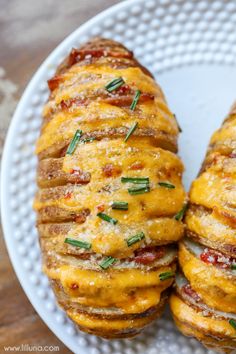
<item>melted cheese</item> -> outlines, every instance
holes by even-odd
[[[126,314],[133,313],[141,313],[145,311],[150,308],[159,304],[162,288],[160,287],[152,287],[154,288],[139,289],[135,291],[125,291],[119,292],[119,299],[117,295],[109,292],[109,296],[108,296],[102,291],[99,292],[99,298],[97,292],[92,296],[88,297],[87,295],[83,296],[78,295],[76,298],[75,294],[71,294],[72,290],[70,293],[71,299],[72,302],[87,306],[108,308],[113,307],[121,308]]]
[[[37,143],[36,153],[44,158],[49,151],[51,156],[71,142],[77,129],[81,129],[84,134],[98,131],[104,133],[103,142],[96,141],[85,144],[78,144],[72,156],[63,156],[63,166],[56,173],[72,174],[77,170],[90,173],[91,179],[87,185],[72,184],[39,190],[35,200],[34,206],[40,217],[47,214],[46,222],[54,223],[63,214],[62,220],[72,220],[85,209],[90,209],[85,222],[80,225],[75,222],[67,222],[71,227],[64,227],[58,223],[53,235],[45,224],[41,224],[44,241],[42,247],[45,255],[44,270],[49,277],[58,281],[58,285],[62,287],[66,295],[64,301],[71,305],[68,315],[80,326],[102,332],[136,328],[140,328],[152,320],[157,314],[151,315],[149,311],[144,319],[125,319],[125,314],[140,314],[159,304],[161,293],[172,284],[173,278],[160,282],[159,274],[175,270],[175,265],[163,266],[157,269],[145,271],[139,268],[124,268],[120,270],[111,267],[105,271],[98,271],[86,269],[91,259],[84,261],[85,267],[74,260],[73,266],[69,264],[69,255],[64,253],[64,240],[67,236],[77,239],[91,242],[93,252],[114,257],[128,257],[143,244],[165,244],[179,239],[183,233],[183,225],[172,217],[181,210],[185,200],[185,195],[181,182],[183,166],[178,157],[167,151],[152,146],[161,146],[174,150],[178,133],[178,127],[175,119],[168,107],[162,91],[158,85],[138,67],[131,67],[123,69],[113,68],[104,60],[105,65],[74,65],[63,73],[60,85],[51,92],[50,98],[44,109],[44,125]],[[104,102],[104,86],[116,77],[122,77],[134,92],[139,89],[142,93],[154,96],[154,100],[140,101],[134,111],[127,107],[120,107]],[[139,186],[121,183],[121,176],[130,177],[149,177],[151,192],[139,195],[130,195],[126,189]],[[118,128],[120,134],[125,134],[135,122],[139,123],[137,132],[144,136],[133,134],[125,144],[124,137],[118,139],[115,133]],[[78,305],[82,310],[87,306],[100,309],[102,316],[94,318],[90,315],[80,314],[75,311]],[[115,226],[96,217],[101,203],[104,207],[104,212],[119,221]],[[115,307],[123,314],[123,320],[103,319],[102,314]],[[145,239],[128,248],[127,238],[141,232],[145,232]],[[129,203],[128,211],[112,210],[111,205],[113,201],[124,201]],[[120,172],[116,175],[108,176],[105,171],[108,164],[114,165]],[[72,100],[77,97],[87,99],[86,106],[77,105]],[[174,190],[157,185],[160,181],[169,182],[175,185]],[[71,102],[71,107],[61,107],[62,100]],[[137,170],[130,168],[134,164],[139,164],[143,167]]]
[[[73,193],[70,198],[65,198],[66,190],[63,192],[60,187],[54,197],[45,190],[41,190],[42,197],[36,198],[34,206],[36,210],[51,206],[57,206],[73,212],[78,212],[84,208],[88,208],[92,211],[98,205],[103,204],[111,216],[118,217],[121,223],[127,223],[131,224],[152,217],[167,215],[174,215],[182,208],[185,198],[185,193],[181,181],[183,166],[178,157],[171,153],[158,148],[147,148],[143,149],[138,141],[135,147],[128,146],[120,139],[113,141],[94,142],[79,146],[74,155],[64,157],[63,170],[68,172],[78,167],[82,170],[91,173],[91,180],[89,184],[82,186],[75,186],[69,190]],[[151,190],[150,192],[134,196],[128,193],[128,188],[133,188],[138,186],[131,184],[123,184],[121,181],[121,176],[136,177],[149,177]],[[111,210],[111,203],[118,200],[129,202],[129,209],[126,213],[115,210]],[[107,165],[111,165],[118,170],[118,176],[111,177],[104,175],[104,170]],[[169,189],[158,185],[158,181],[168,181],[174,185],[175,189]],[[139,170],[132,170],[132,165],[137,162],[141,163],[144,166]],[[112,193],[103,191],[104,185],[108,185]],[[101,222],[98,218],[95,218],[97,228]]]
[[[92,329],[103,332],[105,331],[104,329],[108,330],[109,331],[115,331],[136,328],[141,328],[150,322],[150,317],[143,318],[139,319],[122,319],[118,320],[106,319],[102,318],[102,316],[99,318],[93,317],[89,315],[78,313],[72,310],[70,310],[66,312],[72,320],[80,326],[87,328]]]
[[[188,229],[196,233],[202,238],[208,239],[212,242],[220,242],[229,245],[235,246],[236,242],[236,229],[233,228],[228,224],[219,219],[215,212],[209,213],[197,213],[194,211],[189,210],[186,215],[185,219]]]
[[[66,252],[67,248],[64,242],[65,238],[68,237],[91,243],[92,247],[91,248],[94,252],[108,256],[112,256],[116,258],[124,258],[132,256],[134,251],[140,247],[140,242],[135,243],[131,247],[127,247],[126,239],[142,231],[145,235],[145,240],[141,240],[151,246],[174,242],[178,241],[182,237],[184,230],[183,224],[177,221],[173,218],[160,218],[147,221],[134,223],[133,225],[129,224],[117,224],[114,228],[109,225],[105,226],[102,223],[98,225],[94,223],[89,219],[82,225],[74,223],[71,223],[67,232],[62,228],[58,225],[57,230],[57,234],[52,234],[51,230],[51,226],[46,224],[40,225],[40,233],[43,237],[52,239],[47,244],[47,248],[53,247],[55,251]]]
[[[53,118],[44,128],[40,137],[38,140],[36,152],[39,153],[53,145],[60,142],[72,139],[77,129],[82,129],[84,133],[95,130],[99,127],[100,130],[106,130],[109,128],[124,127],[129,128],[134,121],[138,122],[140,128],[150,128],[176,136],[178,132],[178,128],[172,114],[168,108],[161,90],[156,84],[153,79],[143,73],[140,68],[115,69],[107,66],[97,67],[93,65],[84,67],[74,66],[70,69],[69,77],[76,75],[76,82],[73,77],[72,82],[65,79],[62,86],[53,91],[52,98],[45,107],[44,112],[45,116],[51,114],[51,110],[55,108],[61,101],[71,99],[80,94],[85,98],[94,91],[101,89],[110,81],[117,77],[122,76],[126,83],[132,86],[135,81],[135,89],[141,90],[141,92],[153,94],[156,97],[154,101],[139,103],[139,109],[131,113],[129,109],[123,108],[97,101],[91,101],[88,106],[76,107],[54,114]],[[95,74],[97,75],[97,80],[85,80],[84,83],[80,81],[83,75]]]
[[[225,312],[229,312],[236,313],[236,279],[232,276],[233,277],[226,276],[226,273],[222,270],[212,265],[207,264],[196,257],[187,249],[183,243],[181,243],[179,253],[179,262],[182,269],[186,277],[189,281],[192,287],[202,298],[203,302],[207,304],[208,306],[219,310]]]
[[[159,274],[175,270],[175,266],[170,266],[162,267],[154,271],[146,271],[138,269],[108,270],[99,272],[92,270],[79,269],[69,266],[61,266],[60,268],[54,269],[45,268],[44,270],[50,278],[60,280],[65,292],[76,302],[84,305],[98,307],[115,307],[122,308],[125,313],[136,313],[143,312],[147,309],[158,304],[160,300],[160,295],[162,291],[171,285],[173,278],[162,281],[159,278]]]
[[[180,321],[186,324],[192,328],[191,334],[195,336],[195,329],[211,334],[225,337],[229,337],[236,338],[236,333],[235,329],[231,326],[227,320],[220,319],[216,319],[211,317],[205,317],[199,312],[198,312],[188,305],[182,300],[180,298],[173,294],[170,299],[170,305],[174,316]],[[185,330],[182,331],[185,332]]]
[[[236,217],[236,210],[235,212],[236,204],[236,176],[229,175],[223,174],[215,173],[214,168],[210,168],[210,169],[200,175],[200,177],[193,182],[190,194],[190,198],[192,203],[199,204],[204,206],[208,208],[216,208],[231,214],[234,217]]]
[[[145,175],[155,169],[156,174],[163,178],[179,177],[183,171],[183,165],[179,158],[174,154],[160,148],[150,147],[150,145],[144,145],[143,142],[135,141],[135,144],[128,144],[124,142],[124,139],[115,139],[117,140],[102,141],[84,144],[79,145],[76,150],[72,155],[66,155],[63,162],[63,170],[68,173],[79,161],[79,165],[82,170],[90,172],[96,181],[104,179],[104,176],[102,168],[107,164],[113,164],[121,169],[123,173],[129,173],[130,177],[136,176],[136,177]],[[136,170],[132,170],[132,165],[137,161],[141,163],[142,166]]]
[[[53,119],[47,124],[38,140],[36,153],[40,153],[42,151],[59,142],[71,140],[73,137],[77,129],[81,129],[85,133],[95,131],[99,128],[99,130],[107,130],[111,128],[116,128],[121,127],[129,129],[133,122],[135,121],[139,124],[139,128],[150,128],[170,134],[175,135],[177,134],[175,123],[171,115],[168,115],[157,109],[158,102],[152,102],[143,104],[139,103],[139,111],[136,111],[131,115],[127,109],[104,103],[93,101],[87,106],[78,106],[73,112],[63,111],[56,113]]]

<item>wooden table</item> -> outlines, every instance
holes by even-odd
[[[0,55],[0,158],[1,156],[1,148],[11,116],[25,86],[40,64],[57,45],[69,34],[85,21],[109,6],[119,2],[119,0],[96,0],[92,1],[84,0],[42,0],[38,1],[26,0],[0,0],[1,11],[0,16],[0,42],[1,46]],[[59,353],[69,353],[68,349],[62,344],[40,319],[24,293],[16,277],[9,260],[0,229],[0,353],[4,352],[4,346],[18,346],[23,344],[44,346],[49,345],[59,346]]]

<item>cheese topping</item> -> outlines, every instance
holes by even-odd
[[[144,270],[136,269],[110,270],[98,272],[91,270],[79,269],[69,266],[61,266],[60,268],[54,269],[44,268],[44,270],[50,278],[60,280],[64,290],[70,297],[74,301],[84,305],[98,307],[115,307],[122,308],[127,313],[137,313],[142,312],[149,308],[158,304],[160,300],[160,295],[162,291],[171,285],[173,278],[161,281],[158,275],[175,270],[175,266],[168,266],[162,267],[154,271],[145,272]]]
[[[44,272],[57,284],[58,300],[65,305],[71,318],[84,329],[110,335],[109,331],[124,331],[127,327],[128,333],[138,333],[137,329],[143,327],[159,314],[162,306],[161,295],[173,282],[175,269],[175,253],[169,247],[157,249],[155,245],[165,245],[180,239],[183,234],[184,228],[181,222],[175,219],[175,215],[180,211],[185,203],[185,193],[181,182],[183,166],[179,158],[172,152],[177,150],[177,137],[179,129],[175,117],[169,109],[161,89],[144,71],[128,52],[129,61],[124,61],[122,55],[127,54],[126,49],[108,40],[96,39],[94,49],[91,42],[82,49],[89,52],[88,58],[73,57],[74,53],[65,61],[49,84],[51,93],[43,113],[44,118],[43,125],[36,149],[40,162],[38,177],[39,189],[35,198],[34,207],[38,215],[38,225],[44,257]],[[120,77],[122,85],[109,93],[105,86]],[[113,202],[127,204],[127,210],[112,209]],[[135,95],[140,90],[140,96],[134,108],[130,108]],[[126,319],[126,315],[139,314],[141,318]],[[125,142],[126,135],[135,124],[136,128]],[[99,309],[101,316],[93,317],[93,309]],[[114,320],[113,314],[121,313],[121,319]],[[136,255],[141,265],[134,266]],[[102,266],[100,262],[107,262],[108,268]],[[166,258],[162,263],[161,252]],[[128,182],[121,177],[131,178]],[[77,309],[88,313],[78,313]],[[106,54],[100,58],[104,49]],[[138,179],[134,184],[132,178]],[[93,142],[87,138],[94,138]]]
[[[213,169],[210,168],[208,171],[203,173],[198,179],[194,181],[191,189],[190,196],[192,203],[199,204],[204,206],[208,208],[217,208],[222,209],[228,212],[233,216],[236,217],[236,210],[235,212],[236,204],[236,176],[229,176],[221,174],[216,174]]]
[[[185,219],[188,229],[194,232],[201,237],[209,239],[212,242],[223,242],[229,245],[235,246],[236,240],[236,229],[233,228],[228,224],[219,218],[219,216],[215,212],[203,213],[189,210],[186,215]]]
[[[183,224],[174,219],[166,218],[159,218],[143,222],[139,222],[132,224],[118,224],[114,226],[109,224],[101,223],[98,225],[90,219],[81,225],[72,222],[69,229],[65,232],[64,228],[62,227],[60,232],[60,224],[56,225],[57,234],[52,234],[52,224],[43,224],[39,226],[40,233],[44,239],[49,237],[48,246],[53,247],[55,251],[66,252],[67,248],[64,242],[65,238],[68,237],[91,243],[91,250],[97,253],[118,258],[124,258],[132,256],[133,252],[140,247],[139,241],[128,248],[126,240],[133,235],[137,234],[141,229],[145,235],[145,240],[142,241],[142,244],[147,244],[151,246],[179,241],[183,234]]]
[[[182,269],[186,277],[189,281],[193,289],[201,296],[203,300],[208,306],[219,310],[225,312],[236,312],[236,282],[235,278],[227,276],[224,271],[214,266],[201,261],[201,260],[192,254],[182,242],[180,245],[179,258],[179,262]]]
[[[86,99],[88,95],[91,91],[104,89],[106,83],[118,76],[122,76],[126,83],[131,86],[135,83],[135,89],[139,89],[141,92],[153,94],[156,99],[149,102],[139,103],[139,109],[136,109],[131,115],[129,109],[116,106],[95,100],[90,101],[87,106],[79,105],[80,106],[73,105],[73,109],[61,110],[57,113],[54,113],[53,117],[43,130],[41,135],[38,140],[36,152],[39,153],[53,145],[62,141],[66,141],[71,139],[78,128],[86,132],[92,131],[97,129],[102,130],[118,127],[130,127],[132,122],[137,121],[140,128],[150,128],[177,136],[178,130],[176,122],[168,108],[161,90],[152,79],[143,73],[140,68],[114,69],[105,66],[97,68],[93,65],[85,67],[75,66],[71,68],[73,75],[78,75],[78,83],[74,82],[67,83],[66,78],[61,88],[54,90],[53,95],[44,110],[44,115],[48,116],[54,108],[64,100],[72,99],[80,94]],[[84,73],[87,75],[98,74],[96,81],[89,79],[83,83],[80,82],[80,77]],[[96,96],[100,93],[96,91]]]
[[[78,313],[72,310],[67,311],[67,312],[71,319],[80,326],[87,328],[92,329],[103,332],[105,327],[108,331],[115,331],[128,329],[130,330],[133,328],[141,328],[151,321],[149,317],[138,319],[121,319],[117,320],[105,319],[101,317],[100,318],[92,317],[88,315],[82,313]]]
[[[194,328],[198,329],[206,333],[212,334],[216,336],[217,335],[225,337],[226,336],[236,338],[236,334],[235,329],[231,326],[227,320],[217,319],[210,317],[204,317],[201,313],[196,311],[177,296],[173,294],[171,297],[170,302],[171,309],[174,315],[178,320],[184,322],[182,323],[187,323],[191,326],[192,330],[192,335],[194,335]]]

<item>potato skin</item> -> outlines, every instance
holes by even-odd
[[[236,169],[235,138],[236,110],[234,105],[225,120],[221,128],[213,134],[200,172],[197,178],[192,184],[190,192],[190,201],[188,210],[185,217],[186,231],[186,240],[181,241],[179,245],[179,262],[181,271],[188,282],[180,288],[176,283],[176,292],[172,294],[170,302],[174,320],[181,331],[188,336],[194,336],[207,347],[222,353],[232,353],[236,348],[236,329],[229,322],[233,318],[235,322],[236,308],[235,304],[236,296],[236,273],[235,269],[236,259],[236,241],[235,184]],[[187,294],[193,299],[189,303]],[[189,248],[188,244],[194,246]]]
[[[186,197],[182,184],[183,165],[177,154],[178,123],[168,107],[163,93],[148,70],[142,66],[124,46],[111,40],[95,38],[78,49],[72,49],[71,53],[58,68],[55,75],[48,83],[50,91],[49,99],[44,108],[41,132],[36,148],[39,161],[37,175],[38,190],[35,197],[34,207],[37,213],[37,222],[43,258],[43,269],[49,278],[59,304],[82,331],[110,339],[133,337],[161,314],[167,301],[176,268],[176,250],[173,246],[183,235],[184,228],[181,221],[175,219],[175,215],[183,208]],[[122,177],[149,178],[149,183],[144,185],[122,182]],[[108,83],[120,77],[125,81],[121,86],[110,92],[105,88]],[[81,130],[80,140],[69,155],[68,148],[77,130]],[[128,202],[128,210],[118,210],[111,207],[114,201]],[[118,222],[110,223],[98,217],[97,213],[104,213]],[[100,266],[109,257],[113,257],[115,262],[105,269]],[[145,193],[133,194],[127,190],[145,186]],[[138,89],[140,93],[136,107],[130,108]],[[80,242],[80,246],[74,246],[64,241],[69,238]],[[126,142],[125,138],[135,122],[137,126]],[[129,245],[130,238],[140,234],[144,236]],[[170,275],[162,280],[163,273]]]

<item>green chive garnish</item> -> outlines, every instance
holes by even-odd
[[[132,178],[133,177],[121,177],[121,182],[124,183],[142,184],[149,184],[149,177],[139,177],[141,178],[136,177]]]
[[[236,264],[232,264],[231,267],[232,270],[236,270]]]
[[[112,205],[112,209],[123,210],[128,210],[128,202],[113,202]]]
[[[105,221],[112,223],[113,225],[117,224],[118,220],[111,217],[104,213],[101,212],[97,214],[98,217]]]
[[[133,101],[130,107],[130,108],[133,112],[135,109],[141,94],[141,91],[139,90],[137,90],[134,97]]]
[[[159,186],[164,187],[170,189],[175,189],[175,185],[172,184],[168,182],[158,182],[158,184]]]
[[[236,321],[232,319],[230,319],[229,322],[229,323],[236,331]]]
[[[159,274],[159,279],[162,281],[166,280],[172,277],[174,277],[175,273],[171,271],[167,272],[166,272]]]
[[[139,233],[139,234],[132,236],[128,239],[127,238],[127,243],[128,247],[129,247],[134,244],[140,241],[144,238],[145,238],[145,234],[142,232]]]
[[[66,154],[70,154],[70,155],[74,153],[76,147],[82,135],[82,131],[81,130],[77,130],[67,150]]]
[[[117,89],[123,85],[125,83],[122,77],[120,77],[118,78],[113,80],[105,86],[105,89],[109,92],[111,92]]]
[[[77,240],[70,238],[66,238],[64,241],[64,243],[66,243],[76,247],[87,249],[90,249],[91,248],[91,244],[87,242]]]
[[[102,261],[99,265],[101,268],[105,270],[106,269],[116,262],[117,260],[114,258],[110,256],[108,257]]]
[[[136,129],[138,126],[138,122],[135,122],[131,127],[128,132],[126,136],[124,141],[126,142]]]
[[[188,206],[186,203],[181,210],[174,216],[175,220],[179,221],[183,219],[185,213],[188,207]]]
[[[129,194],[134,195],[143,194],[149,192],[150,192],[150,187],[148,185],[144,185],[146,186],[142,186],[137,188],[129,188],[128,190]]]

